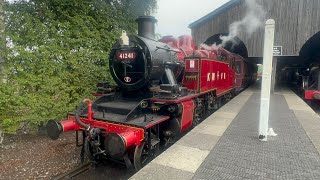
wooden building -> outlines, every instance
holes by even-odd
[[[268,19],[272,18],[276,21],[275,46],[282,46],[282,57],[291,57],[293,56],[305,59],[311,58],[315,53],[320,51],[320,0],[256,0],[257,3],[261,5],[266,13],[263,22]],[[194,22],[189,25],[196,43],[198,45],[204,42],[209,38],[216,38],[220,36],[220,34],[229,34],[229,25],[242,19],[247,12],[247,6],[245,0],[230,0],[229,2],[205,16]],[[255,33],[250,36],[246,33],[241,33],[237,36],[241,41],[238,47],[231,51],[239,51],[237,53],[250,57],[262,57],[264,30],[264,23]]]

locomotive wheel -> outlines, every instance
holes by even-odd
[[[220,96],[217,100],[217,109],[219,109],[222,105],[222,98]]]
[[[148,161],[150,158],[149,159],[148,149],[146,144],[148,143],[144,142],[143,143],[139,145],[141,146],[136,146],[134,154],[134,166],[137,171],[141,169]]]

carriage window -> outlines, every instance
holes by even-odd
[[[224,62],[227,60],[227,56],[223,54],[219,54],[221,55],[218,55],[218,60]]]
[[[241,61],[237,61],[236,64],[236,74],[241,74]]]
[[[235,68],[234,67],[235,58],[234,57],[230,60],[229,67],[231,69]]]

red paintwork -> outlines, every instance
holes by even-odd
[[[305,90],[305,96],[304,94],[305,98],[306,99],[310,100],[313,99],[313,94],[315,90]]]
[[[94,119],[90,121],[86,118],[80,118],[81,121],[85,123],[90,124],[90,127],[93,127],[103,129],[106,131],[106,134],[112,133],[116,133],[121,135],[126,142],[127,146],[128,147],[134,144],[138,146],[144,139],[144,129],[125,125],[106,122],[100,121]],[[74,116],[69,115],[67,120],[63,121],[60,122],[64,131],[65,132],[73,130],[76,131],[80,130],[84,130],[82,126],[79,125],[76,121]]]
[[[60,121],[61,127],[62,125],[63,132],[67,132],[69,131],[78,129],[80,126],[75,121],[71,120],[63,120],[65,121]]]
[[[233,54],[226,50],[222,48],[215,49],[211,47],[204,45],[200,45],[197,49],[194,45],[193,37],[189,35],[185,35],[178,38],[171,36],[166,36],[159,40],[159,41],[167,44],[173,48],[179,51],[176,56],[181,61],[185,61],[185,72],[182,83],[187,89],[196,91],[197,93],[202,94],[208,92],[213,91],[217,97],[221,96],[231,91],[236,88],[240,89],[246,84],[248,80],[245,76],[246,68],[248,67],[244,63],[244,59],[240,56]],[[235,61],[241,61],[242,65],[242,73],[236,77],[235,72]],[[190,56],[197,55],[200,57],[198,58],[186,58]],[[230,68],[230,62],[233,62],[234,66]],[[223,60],[219,61],[220,58],[223,58]]]
[[[201,74],[200,89],[200,93],[216,90],[216,95],[220,94],[224,92],[232,87],[232,82],[230,82],[229,78],[229,64],[228,64],[224,62],[220,62],[213,60],[207,59],[203,59],[201,62]]]
[[[230,67],[230,62],[234,60],[232,54],[227,51],[223,49],[219,49],[217,50],[207,51],[206,56],[208,57],[194,58],[185,58],[185,74],[182,82],[183,86],[191,90],[194,90],[201,94],[201,93],[205,93],[211,91],[215,91],[215,96],[220,96],[231,91],[234,87],[235,71],[235,67]],[[219,61],[216,54],[224,57],[224,61]],[[207,58],[211,56],[213,58]]]
[[[188,129],[192,126],[193,117],[194,109],[194,104],[193,100],[189,100],[189,101],[182,102],[182,107],[183,109],[181,123],[181,131],[184,131]]]
[[[126,144],[127,149],[128,148],[132,145],[136,143],[136,139],[137,137],[135,135],[136,132],[134,131],[126,131],[121,133],[118,135],[122,136],[122,137],[124,140]]]
[[[181,61],[184,61],[184,58],[193,54],[195,48],[194,43],[192,36],[188,35],[184,35],[177,38],[176,38],[172,36],[165,36],[160,39],[159,42],[162,42],[167,44],[174,49],[181,52],[176,53],[177,58]]]
[[[320,91],[316,90],[305,90],[305,99],[311,100],[316,99],[315,96],[316,94],[320,95]]]
[[[88,99],[84,99],[83,102],[86,102],[88,105],[88,114],[87,118],[88,116],[88,121],[90,121],[90,123],[93,119],[94,114],[93,116],[92,105],[92,101]]]
[[[182,82],[184,87],[189,88],[187,89],[198,91],[199,89],[199,77],[200,69],[199,71],[200,63],[200,58],[194,58],[190,59],[185,59],[185,74]]]
[[[179,44],[180,48],[187,56],[192,55],[195,49],[194,41],[192,37],[193,36],[187,35],[183,35],[178,38],[179,40]]]

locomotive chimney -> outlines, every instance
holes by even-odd
[[[155,39],[155,23],[158,21],[152,16],[139,16],[136,20],[136,21],[138,24],[138,35],[143,37],[151,39]]]

